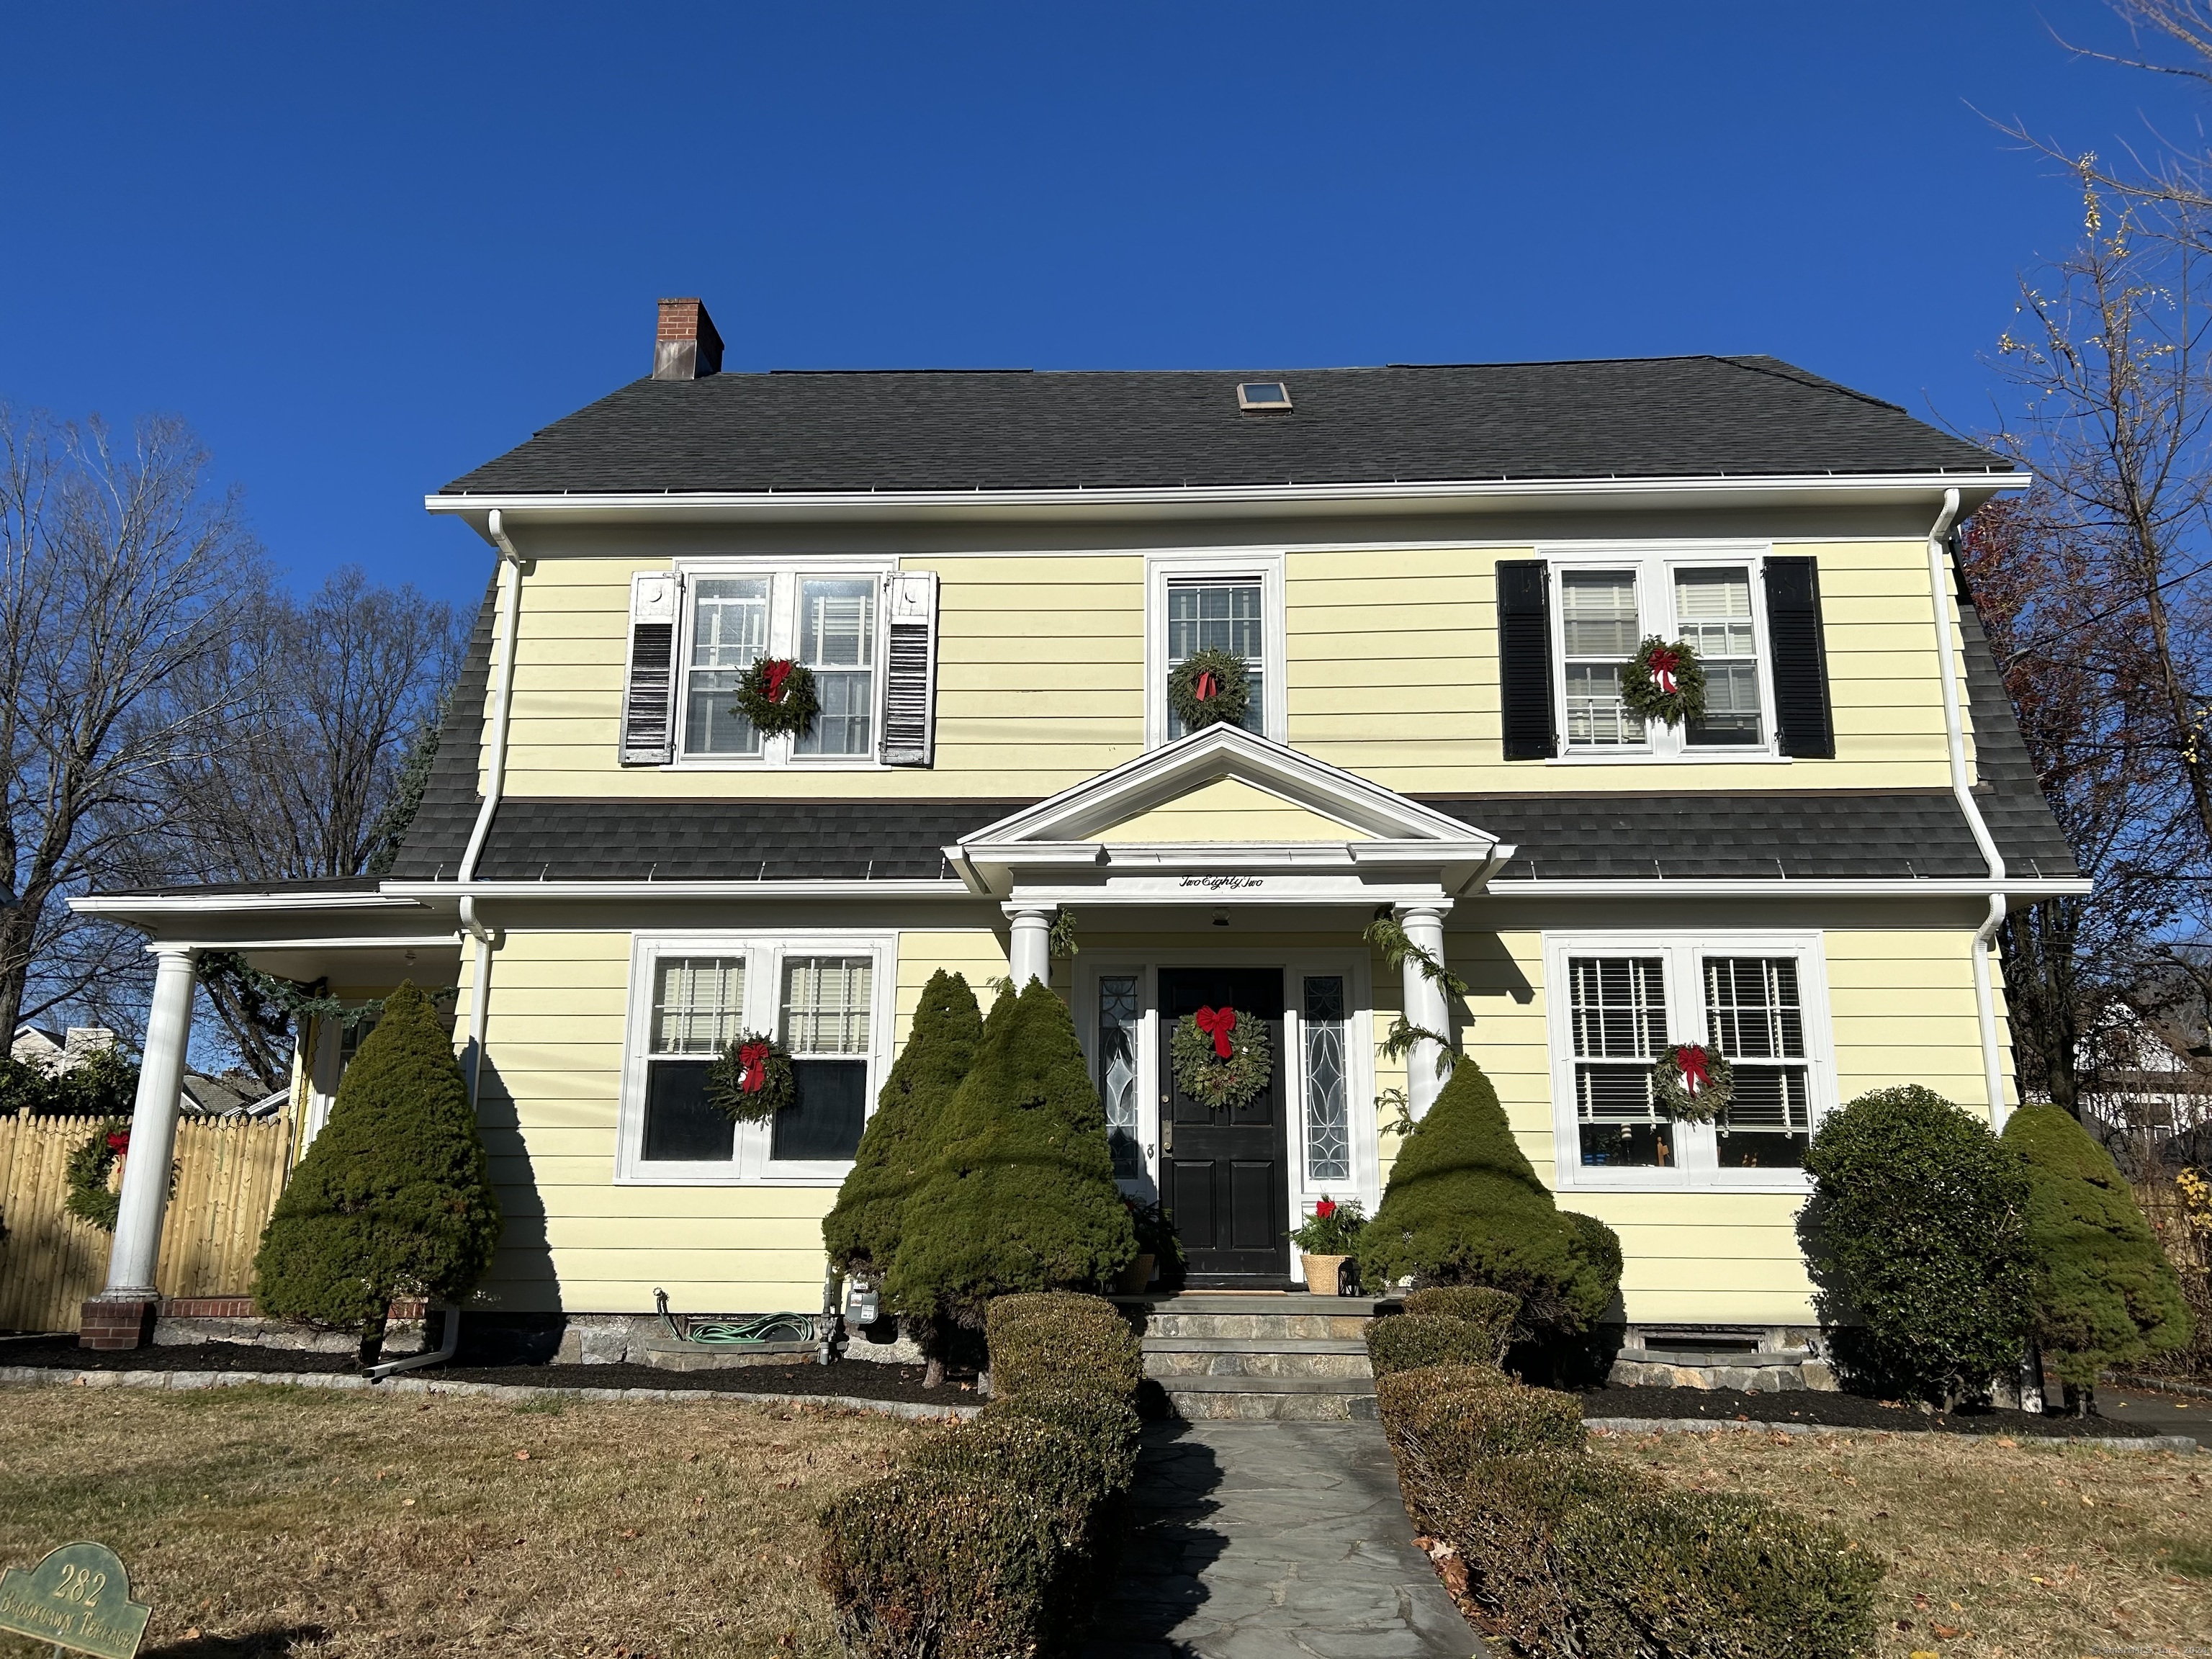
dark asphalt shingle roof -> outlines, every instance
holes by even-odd
[[[1564,362],[1243,371],[725,373],[691,381],[640,380],[555,422],[520,446],[446,486],[445,494],[1172,489],[1316,483],[1898,473],[2008,469],[2009,465],[1881,402],[1768,356],[1689,356]],[[1238,380],[1280,378],[1289,386],[1295,408],[1278,414],[1239,411]]]

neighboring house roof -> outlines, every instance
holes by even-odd
[[[550,425],[516,448],[445,486],[444,495],[932,491],[1224,488],[1323,483],[2005,471],[2012,464],[1921,422],[1903,410],[1769,356],[1698,357],[1255,371],[898,371],[717,374],[690,380],[639,380]],[[1294,407],[1269,414],[1239,410],[1238,382],[1282,380]]]

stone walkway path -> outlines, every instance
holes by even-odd
[[[1382,1430],[1374,1423],[1174,1421],[1148,1429],[1135,1492],[1136,1522],[1109,1600],[1100,1609],[1085,1659],[1276,1659],[1307,1654],[1316,1659],[1469,1659],[1486,1651],[1414,1547]]]

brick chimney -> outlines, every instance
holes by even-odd
[[[692,380],[720,371],[724,345],[701,299],[692,298],[662,298],[659,302],[659,318],[652,379]]]

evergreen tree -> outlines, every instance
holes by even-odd
[[[2112,1158],[2070,1115],[2053,1104],[2021,1108],[2009,1120],[2002,1139],[2021,1155],[2027,1174],[2027,1233],[2033,1284],[2034,1333],[2078,1408],[2085,1411],[2100,1370],[2188,1346],[2193,1324],[2177,1276]]]
[[[1013,1291],[1091,1288],[1108,1281],[1137,1255],[1133,1230],[1114,1178],[1103,1112],[1065,1005],[1042,982],[1031,980],[1018,994],[1001,996],[987,1018],[977,1060],[952,1097],[934,1165],[908,1201],[886,1286],[891,1305],[906,1314],[949,1318],[970,1329],[981,1329],[988,1299]]]
[[[394,1297],[419,1296],[452,1302],[468,1291],[489,1264],[500,1235],[501,1219],[476,1119],[447,1035],[423,994],[408,982],[395,991],[343,1077],[328,1122],[307,1150],[274,1210],[257,1258],[256,1299],[265,1314],[360,1334],[363,1364],[372,1361],[382,1341],[388,1304]]]
[[[1563,1213],[1518,1146],[1492,1085],[1477,1065],[1462,1058],[1430,1111],[1401,1145],[1376,1215],[1362,1234],[1358,1254],[1364,1282],[1378,1288],[1409,1276],[1419,1285],[1482,1285],[1522,1297],[1524,1320],[1535,1329],[1560,1335],[1585,1332],[1605,1315],[1617,1291],[1622,1265],[1618,1238],[1594,1218]]]

